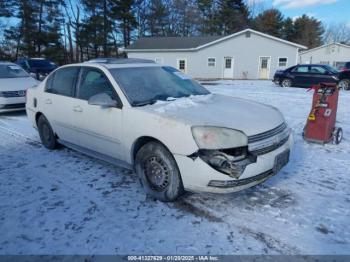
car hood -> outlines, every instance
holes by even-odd
[[[37,84],[39,82],[34,79],[35,78],[29,77],[25,77],[21,78],[10,78],[0,79],[0,91],[14,91],[25,90]]]
[[[271,130],[283,123],[285,121],[283,116],[276,108],[259,103],[243,99],[215,94],[209,94],[211,95],[198,96],[194,96],[186,98],[181,98],[174,101],[160,101],[153,105],[142,107],[147,111],[180,121],[192,126],[202,125],[222,127],[230,128],[242,131],[248,136],[254,135]]]

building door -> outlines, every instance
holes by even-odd
[[[269,57],[260,57],[259,72],[259,78],[262,79],[269,79],[270,71],[270,62],[271,58]]]
[[[224,60],[224,64],[223,68],[224,66],[223,77],[225,79],[233,79],[233,58],[231,57],[225,57]]]

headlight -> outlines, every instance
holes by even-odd
[[[196,126],[192,128],[192,132],[194,139],[196,143],[200,149],[217,149],[234,148],[247,146],[248,142],[248,137],[244,133],[240,131],[227,128],[206,126]]]

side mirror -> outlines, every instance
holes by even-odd
[[[97,105],[103,107],[116,107],[117,105],[117,101],[113,100],[108,94],[104,93],[99,93],[89,98],[88,103],[90,105]]]

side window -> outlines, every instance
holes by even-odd
[[[108,94],[111,98],[116,99],[116,95],[114,90],[104,73],[96,69],[88,68],[83,68],[81,78],[81,80],[77,96],[81,99],[86,100],[88,100],[93,96],[100,93],[104,93]]]
[[[328,71],[326,69],[320,66],[311,66],[311,68],[310,73],[319,74],[324,74]]]
[[[286,67],[287,65],[287,60],[289,59],[285,58],[279,58],[278,65],[280,67]]]
[[[47,81],[46,92],[47,92],[60,95],[73,97],[76,83],[78,75],[79,69],[78,67],[66,67],[68,68],[63,68],[59,69],[52,75],[50,77]]]
[[[292,70],[293,72],[302,73],[307,73],[309,71],[308,66],[300,66],[296,67]]]

